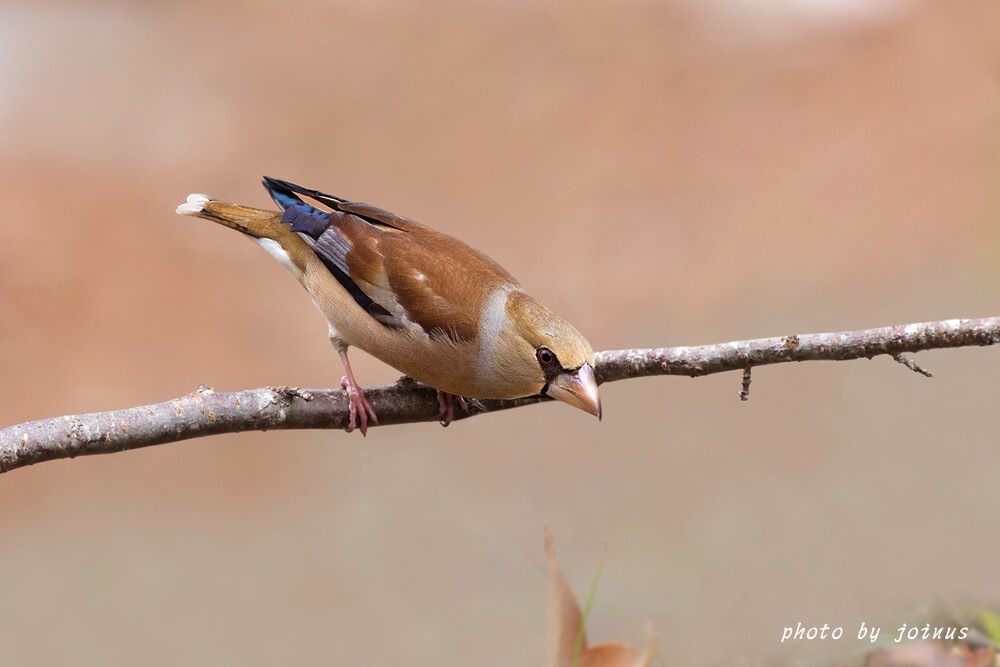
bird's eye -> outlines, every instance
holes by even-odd
[[[545,347],[540,347],[536,352],[536,356],[542,368],[547,369],[553,368],[558,362],[555,354],[549,349]]]

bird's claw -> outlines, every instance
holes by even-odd
[[[369,420],[374,424],[379,423],[375,411],[365,396],[362,388],[350,376],[344,376],[341,381],[341,385],[347,394],[349,399],[350,420],[347,429],[348,433],[359,427],[362,436],[366,436]]]
[[[463,396],[438,391],[437,396],[439,407],[438,417],[442,427],[446,427],[454,420],[455,406],[456,401],[463,411],[467,413],[470,411],[468,405]]]

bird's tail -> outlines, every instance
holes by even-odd
[[[201,194],[190,194],[185,203],[177,207],[176,214],[189,215],[206,219],[236,230],[255,238],[278,240],[289,231],[280,223],[282,213],[259,209],[215,200]]]

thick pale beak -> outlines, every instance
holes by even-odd
[[[601,419],[602,411],[598,388],[593,368],[586,363],[574,371],[562,371],[548,385],[547,394],[553,398],[560,400],[596,416]]]

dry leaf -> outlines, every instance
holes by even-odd
[[[585,648],[581,655],[580,667],[650,667],[655,654],[655,637],[650,637],[647,633],[647,649],[642,653],[627,645],[615,642],[604,643]]]
[[[544,542],[548,565],[549,588],[548,594],[546,667],[650,667],[656,652],[656,638],[651,625],[646,628],[646,647],[643,653],[622,643],[612,642],[589,646],[586,638],[581,608],[557,563],[551,529],[546,524]],[[574,666],[574,656],[578,638],[583,633],[583,645],[578,662]]]

